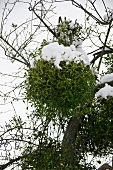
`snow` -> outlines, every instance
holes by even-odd
[[[76,28],[75,27],[75,22],[74,24],[70,18],[69,18],[65,20],[69,23],[69,27],[72,29]]]
[[[69,25],[71,29],[74,29],[75,28],[75,24],[72,22],[70,22]]]
[[[76,49],[78,49],[76,50],[82,53],[82,56],[84,60],[86,63],[85,64],[89,63],[87,64],[89,65],[90,64],[89,59],[86,53],[82,48],[82,45],[78,45]]]
[[[34,60],[30,60],[30,64],[31,68],[35,68],[36,67],[34,63],[35,60],[37,61],[41,59],[40,58],[38,55],[35,59],[36,60],[33,59]]]
[[[73,45],[77,46],[76,47],[76,50],[81,53],[85,63],[83,64],[89,65],[90,64],[89,59],[86,53],[82,48],[82,41],[81,40],[79,41],[73,41]]]
[[[113,18],[113,10],[109,11],[108,10],[107,14],[105,14],[103,18],[105,22],[108,22],[112,20]]]
[[[69,18],[65,20],[68,22],[72,22],[73,21]]]
[[[31,68],[32,68],[36,67],[34,65],[34,60],[31,60],[30,63]]]
[[[74,60],[75,63],[78,63],[82,61],[85,64],[83,65],[88,65],[90,64],[89,61],[88,57],[84,50],[82,49],[82,45],[80,44],[76,49],[75,45],[66,46],[66,47],[63,45],[59,45],[58,42],[55,42],[51,43],[47,45],[42,48],[42,54],[41,58],[43,58],[43,59],[48,61],[52,60],[53,61],[55,66],[59,69],[63,69],[60,66],[60,62],[62,61],[66,61],[67,65],[69,63],[67,62]]]
[[[99,96],[103,98],[107,99],[108,96],[113,96],[113,87],[112,87],[106,83],[105,86],[106,87],[101,88],[95,95],[96,97],[100,97]]]
[[[95,96],[97,97],[101,96],[103,98],[107,99],[107,96],[113,96],[113,86],[112,88],[109,84],[108,86],[107,82],[109,82],[113,81],[113,73],[109,73],[111,74],[107,74],[101,77],[99,83],[100,84],[106,83],[106,84],[104,85],[106,86],[102,88],[97,92]]]
[[[113,81],[113,73],[109,73],[111,74],[107,74],[101,77],[99,82],[101,83],[99,84],[103,84],[104,83]]]
[[[113,73],[109,73],[111,74],[107,74],[101,77],[100,82],[102,83],[109,82],[113,81]]]
[[[80,63],[81,61],[85,64],[83,65],[89,65],[90,63],[87,55],[83,49],[82,48],[82,43],[81,41],[77,41],[75,42],[71,45],[69,46],[59,45],[58,42],[52,42],[42,48],[42,56],[37,56],[35,59],[35,61],[37,61],[41,59],[45,59],[44,60],[53,62],[55,66],[59,69],[62,69],[60,65],[61,60],[62,61],[66,61],[67,66],[72,60],[76,63]],[[30,62],[32,68],[35,67],[34,60]]]

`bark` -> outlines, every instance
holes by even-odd
[[[106,163],[102,165],[98,170],[113,170],[113,168],[109,165]]]
[[[62,144],[62,155],[68,165],[71,165],[73,167],[75,160],[76,148],[77,150],[76,145],[76,141],[77,135],[83,122],[84,116],[82,116],[78,118],[77,117],[71,118],[66,129],[63,139]]]

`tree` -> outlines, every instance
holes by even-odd
[[[101,0],[106,12],[106,16],[102,17],[96,7],[97,0],[93,1],[88,0],[85,5],[73,0],[74,1],[70,1],[74,7],[84,11],[85,15],[85,26],[79,24],[77,20],[74,21],[59,17],[58,24],[54,26],[48,22],[49,18],[48,13],[54,13],[54,6],[55,2],[38,1],[33,4],[30,2],[26,2],[29,6],[29,10],[32,14],[32,18],[19,25],[12,23],[12,29],[8,34],[4,33],[5,25],[7,18],[17,3],[23,3],[20,1],[16,1],[11,4],[8,0],[5,4],[2,18],[0,39],[1,43],[0,45],[4,50],[6,55],[11,62],[17,61],[22,65],[22,69],[17,73],[11,77],[17,77],[21,74],[22,82],[11,90],[11,91],[6,94],[1,93],[1,97],[5,98],[6,100],[10,99],[12,106],[14,101],[22,100],[26,104],[27,100],[27,122],[22,119],[22,117],[16,115],[3,127],[1,127],[1,150],[4,151],[1,157],[5,157],[6,162],[1,164],[0,169],[5,169],[11,166],[12,169],[19,168],[23,170],[29,169],[33,170],[62,169],[76,170],[83,169],[97,169],[92,163],[88,163],[86,159],[90,154],[95,158],[105,156],[113,153],[113,137],[112,133],[113,129],[111,125],[113,120],[112,110],[113,98],[112,89],[113,82],[112,67],[113,53],[111,32],[112,28],[113,13],[112,9],[108,9],[104,1]],[[46,28],[49,33],[49,39],[44,38],[39,47],[35,46],[34,41],[35,43],[37,35],[40,31],[44,32],[43,27]],[[91,44],[89,49],[96,48],[88,54],[93,54],[93,59],[89,62],[88,58],[82,47],[82,43],[86,41]],[[100,73],[102,61],[107,69],[107,71]],[[12,92],[20,95],[19,97],[12,95]],[[103,28],[107,32],[102,32]],[[98,43],[94,43],[95,39]],[[28,111],[30,107],[31,112]],[[14,37],[12,40],[12,34]],[[101,77],[99,81],[99,76]]]

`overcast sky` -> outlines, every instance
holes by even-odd
[[[59,15],[55,15],[55,17],[51,17],[51,19],[50,19],[52,23],[57,24],[58,22],[58,17],[60,16],[70,18],[73,20],[78,19],[78,21],[82,24],[84,20],[84,13],[81,11],[77,9],[69,3],[65,2],[67,3],[58,3],[54,4],[56,5],[55,12]],[[7,23],[5,27],[6,32],[9,32],[11,27],[12,23],[14,23],[18,25],[25,21],[27,20],[25,19],[31,18],[31,14],[29,10],[28,9],[29,6],[27,5],[28,4],[18,3],[10,15],[8,19]],[[7,74],[11,74],[12,72],[16,72],[20,66],[21,65],[17,62],[12,63],[8,60],[5,57],[3,49],[0,48],[0,72]],[[1,124],[5,124],[3,123],[8,120],[14,115],[14,111],[11,104],[9,104],[7,105],[0,105],[0,110],[1,108],[0,114],[0,120]],[[14,106],[18,115],[21,115],[25,113],[25,104],[24,104],[21,102],[16,103],[16,101]],[[9,82],[11,79],[11,77],[3,76],[1,77],[0,78],[0,84],[2,84],[5,82]],[[2,10],[4,7],[4,2],[5,4],[6,0],[0,0],[0,20],[2,17]],[[10,89],[6,89],[8,88],[2,86],[1,88],[0,86],[1,91],[6,92]],[[3,100],[1,98],[0,101],[3,104]],[[40,39],[43,38],[47,39],[45,38],[47,37],[40,37]],[[10,2],[13,2],[13,0],[10,0]],[[1,111],[2,112],[4,113],[1,114]]]
[[[56,16],[51,18],[51,22],[57,24],[59,15],[60,16],[70,18],[73,20],[78,19],[78,21],[82,24],[84,21],[84,12],[79,9],[78,9],[71,5],[71,3],[67,2],[64,3],[56,3],[56,7],[55,12],[57,12],[57,14]],[[8,18],[8,23],[5,29],[7,30],[5,31],[9,31],[10,25],[11,27],[12,22],[17,23],[18,25],[26,20],[26,19],[31,17],[31,13],[29,12],[28,7],[26,4],[21,3],[19,4],[18,4],[10,16],[9,20]],[[20,65],[18,62],[12,63],[8,60],[6,58],[4,54],[4,52],[0,47],[0,72],[2,72],[6,74],[11,74],[12,72],[16,72],[20,66]],[[0,124],[4,124],[4,122],[9,120],[14,114],[14,112],[13,108],[11,104],[7,104],[9,105],[0,105]],[[26,108],[24,103],[20,102],[14,104],[15,110],[16,108],[16,113],[21,116],[26,112]],[[100,14],[103,16],[105,14],[105,10],[102,5],[101,0],[97,0],[97,7],[100,12]],[[4,6],[4,2],[5,4],[6,0],[0,0],[0,19],[1,21],[2,13],[2,9]],[[2,84],[5,82],[6,82],[10,81],[10,77],[4,76],[6,77],[0,77],[0,84]],[[105,2],[109,8],[112,8],[113,6],[113,0],[105,0]],[[0,91],[7,91],[7,89],[3,87],[0,87]],[[78,1],[82,3],[86,1],[84,0],[80,0]],[[3,103],[2,99],[0,99],[0,103]],[[14,0],[10,0],[11,3]],[[5,112],[6,113],[1,113],[1,112]],[[42,37],[45,38],[46,40],[46,37]]]
[[[78,19],[78,21],[82,24],[84,21],[84,13],[82,10],[75,8],[70,2],[67,2],[63,3],[58,3],[54,4],[56,5],[55,12],[58,14],[56,15],[50,19],[51,22],[57,24],[59,15],[60,16],[70,18],[73,20]],[[26,19],[31,17],[31,14],[28,9],[29,6],[25,3],[18,3],[9,17],[5,29],[7,31],[9,31],[9,27],[10,28],[12,23],[17,23],[18,25],[26,20]],[[7,60],[4,54],[4,52],[0,47],[0,72],[2,72],[6,74],[8,73],[16,72],[18,69],[20,65],[18,62],[11,63],[9,60]],[[0,119],[1,123],[2,123],[7,120],[13,115],[12,108],[11,104],[5,106],[1,105],[0,106],[1,109],[0,114],[2,111],[5,112],[7,113],[1,114],[0,115]],[[18,104],[19,103],[15,103],[17,114],[21,114],[24,110],[25,113],[24,103],[23,105],[21,101],[21,103]],[[97,2],[96,4],[99,11],[102,16],[105,14],[105,9],[103,8],[101,0],[97,0]],[[0,0],[0,21],[2,17],[2,10],[6,1],[7,0]],[[0,84],[2,84],[6,81],[10,81],[10,77],[4,76],[6,77],[0,77]],[[113,6],[113,0],[105,0],[105,2],[109,8],[112,8]],[[7,89],[3,87],[1,87],[1,91],[7,91]],[[79,4],[80,2],[82,3],[87,1],[84,0],[79,0]],[[13,0],[10,0],[10,2],[13,2]],[[12,111],[8,112],[6,111],[10,110]],[[2,98],[0,101],[2,102]],[[42,37],[45,38],[46,40],[46,37]],[[24,0],[22,1],[25,2]],[[21,104],[21,108],[20,105],[20,104]],[[19,108],[18,106],[19,104]]]
[[[50,21],[55,24],[57,24],[59,15],[60,16],[70,18],[73,20],[77,19],[81,24],[84,23],[84,12],[81,10],[76,8],[69,2],[61,3],[55,3],[56,8],[54,10],[56,14],[55,17],[51,17]],[[9,32],[9,30],[11,26],[12,23],[20,24],[26,20],[26,19],[31,18],[31,14],[29,10],[28,9],[29,6],[25,3],[18,3],[12,12],[8,19],[7,23],[5,27],[6,32]],[[12,63],[8,60],[6,58],[4,54],[4,52],[0,47],[0,72],[7,74],[14,72],[16,72],[20,66],[21,65],[17,62]],[[5,107],[2,105],[0,105],[1,110],[0,110],[0,122],[3,123],[5,122],[3,121],[9,120],[9,118],[15,113],[12,110],[12,107],[10,103],[9,105],[5,105]],[[23,103],[22,102],[20,103],[15,103],[15,105],[17,113],[21,115],[22,112],[25,112],[25,108]],[[102,2],[101,0],[97,0],[96,3],[97,8],[102,16],[105,14],[105,10],[102,4]],[[5,0],[0,0],[0,21],[2,17],[2,10],[4,7],[4,3],[7,1]],[[11,77],[4,76],[6,77],[0,77],[0,84],[2,84],[5,82],[6,82],[10,81]],[[113,0],[104,0],[107,5],[110,9],[113,7]],[[0,87],[3,92],[7,91],[9,89],[3,87]],[[86,2],[86,0],[79,0],[79,3],[83,3],[82,4]],[[45,38],[46,40],[46,37],[41,37],[40,35],[40,39],[43,38],[41,39]],[[8,2],[12,2],[15,0],[11,0]],[[1,112],[5,112],[7,113],[1,114],[1,113]],[[0,101],[2,103],[3,103],[1,98]],[[23,0],[23,2],[26,2],[26,0]],[[7,111],[11,110],[10,112],[7,112]],[[38,41],[40,41],[39,38]],[[21,108],[20,106],[21,104]]]

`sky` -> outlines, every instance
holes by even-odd
[[[57,25],[59,16],[63,17],[62,18],[66,16],[68,18],[66,19],[71,18],[72,20],[77,19],[82,25],[82,23],[84,19],[84,13],[77,9],[75,11],[75,7],[70,4],[72,3],[66,3],[56,3],[55,6],[56,4],[55,12],[59,14],[54,16],[56,17],[51,17],[49,21]],[[29,6],[25,4],[21,3],[15,7],[9,17],[7,22],[5,26],[5,31],[9,33],[12,23],[14,23],[18,25],[25,21],[26,19],[31,18],[32,15],[31,14],[28,9]],[[21,65],[17,62],[12,63],[11,61],[7,60],[7,58],[4,54],[4,52],[2,48],[0,48],[0,72],[7,74],[12,73],[18,71],[18,69]],[[1,124],[3,124],[7,121],[14,115],[14,111],[12,107],[12,104],[9,104],[4,106],[5,105],[0,105],[0,107],[3,112],[4,113],[0,113],[0,120]],[[18,103],[15,102],[14,106],[18,115],[21,115],[22,112],[25,112],[25,107],[23,103],[22,102]],[[7,82],[10,82],[11,78],[12,77],[2,76],[0,78],[0,84],[3,84]],[[5,0],[0,1],[0,8],[4,8],[4,3],[7,1]],[[1,89],[1,91],[6,92],[10,89],[2,86]],[[41,35],[37,37],[41,40],[37,40],[42,42],[43,36]],[[2,16],[2,10],[0,9],[0,19]],[[3,104],[2,98],[1,100],[0,100],[2,104]],[[46,39],[46,34],[44,38]],[[14,1],[12,0],[11,0],[9,1]],[[67,12],[68,10],[68,14]],[[20,106],[21,104],[21,108]]]
[[[59,15],[60,16],[70,18],[73,20],[78,19],[78,21],[82,24],[84,21],[84,12],[74,7],[71,3],[67,2],[63,3],[58,3],[54,4],[56,5],[55,12],[58,14],[54,16],[56,17],[51,17],[50,20],[53,23],[57,24]],[[8,19],[8,21],[6,25],[5,30],[8,31],[11,26],[11,25],[13,22],[18,24],[18,25],[26,20],[26,19],[31,17],[31,14],[28,9],[28,5],[21,3],[16,6]],[[16,72],[20,66],[18,62],[11,63],[9,60],[7,60],[4,54],[4,52],[0,47],[0,72],[2,72],[6,74],[8,73]],[[2,124],[12,116],[12,105],[11,107],[10,103],[8,107],[1,105],[0,107],[2,111],[7,113],[1,114],[0,115],[0,120]],[[102,15],[102,17],[105,13],[104,9],[101,4],[101,0],[98,0],[97,3],[97,7]],[[1,21],[2,14],[2,10],[6,1],[7,0],[0,0],[0,19]],[[15,104],[17,109],[17,113],[21,115],[21,112],[23,112],[23,105],[21,101],[21,108],[19,103],[19,107],[18,108],[18,104]],[[0,77],[1,81],[0,81],[1,83],[0,84],[2,84],[6,81],[10,81],[11,78],[9,76],[9,78],[5,76],[6,77]],[[105,2],[108,6],[110,9],[113,5],[113,0],[105,0]],[[5,91],[6,90],[7,92],[7,89],[3,87],[1,87],[1,90]],[[79,4],[80,2],[82,3],[86,1],[84,0],[79,0]],[[6,112],[9,110],[11,110],[11,112]],[[10,0],[11,3],[14,0]],[[40,36],[40,39],[44,38]],[[25,107],[24,110],[25,112]]]
[[[56,17],[51,17],[50,20],[52,23],[57,24],[59,16],[63,17],[70,18],[73,20],[78,19],[78,22],[82,24],[84,21],[84,12],[79,9],[78,9],[71,5],[71,3],[67,2],[64,3],[58,3],[54,4],[56,5],[55,12],[58,14],[54,16]],[[15,110],[14,109],[15,107],[16,111],[16,114],[22,116],[20,115],[24,115],[25,112],[26,114],[26,107],[24,103],[22,102],[15,102],[14,104],[14,108],[13,107],[11,103],[10,103],[7,105],[3,105],[3,101],[4,100],[0,99],[0,124],[2,125],[6,122],[15,114]],[[28,7],[26,3],[24,4],[21,3],[16,6],[8,19],[8,21],[5,28],[6,31],[11,31],[9,30],[10,28],[12,23],[17,23],[18,25],[23,22],[28,18],[31,18],[31,14],[28,9]],[[0,73],[9,74],[13,73],[11,72],[16,72],[20,66],[21,65],[17,62],[12,63],[8,60],[6,58],[3,50],[0,47]],[[101,0],[97,0],[97,7],[99,10],[102,16],[105,14],[105,11],[103,7],[102,8]],[[1,85],[5,83],[3,82],[9,82],[11,81],[11,77],[3,76],[0,75],[0,83]],[[1,22],[2,14],[2,10],[6,1],[7,0],[0,0],[0,20]],[[105,0],[105,2],[109,8],[113,7],[113,0]],[[5,87],[1,86],[0,89],[0,91],[4,91],[8,92],[6,91],[10,90]],[[82,3],[86,1],[84,0],[79,0],[79,4],[80,2]],[[42,35],[38,40],[39,41],[43,39]],[[10,0],[11,3],[14,0]],[[18,83],[17,81],[16,83]],[[2,112],[4,113],[1,113]]]

